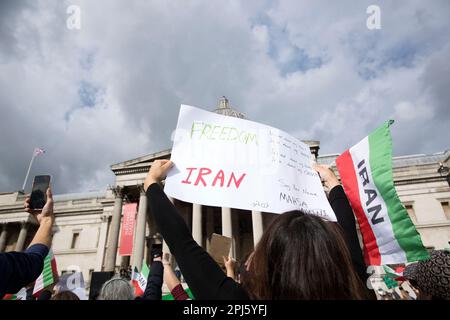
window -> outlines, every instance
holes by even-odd
[[[77,232],[75,233],[73,233],[71,245],[71,249],[73,249],[77,247],[79,239],[79,234],[81,233]]]
[[[417,223],[417,219],[415,213],[414,208],[412,204],[405,204],[405,207],[408,213],[408,214],[413,222],[414,223],[416,224]]]
[[[450,210],[449,201],[444,201],[446,202],[441,202],[441,205],[446,216],[449,221],[450,219]]]

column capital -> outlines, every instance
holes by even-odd
[[[27,221],[21,221],[20,224],[21,229],[27,229],[29,224],[28,223]]]
[[[123,187],[117,186],[111,188],[112,191],[116,198],[117,197],[123,197],[124,193],[123,195]]]
[[[140,192],[140,194],[141,196],[146,194],[144,187],[144,186],[143,182],[142,184],[138,184],[137,186]]]

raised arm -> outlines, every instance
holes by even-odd
[[[170,260],[170,255],[169,253],[165,253],[163,258],[164,272],[164,281],[167,285],[171,293],[175,300],[185,300],[189,299],[189,297],[182,286],[180,281],[175,274],[172,268]]]
[[[145,181],[144,185],[149,201],[150,209],[162,235],[176,259],[179,266],[186,280],[196,299],[249,299],[243,289],[233,280],[227,277],[220,267],[204,249],[198,245],[192,237],[185,222],[175,207],[166,196],[159,183],[165,177],[167,172],[172,167],[172,162],[168,160],[157,160],[152,165]]]
[[[141,297],[141,299],[146,300],[161,300],[162,296],[163,272],[164,267],[163,266],[161,257],[157,257],[159,258],[154,258],[152,263],[150,267],[150,272],[147,281],[147,283],[144,294]]]
[[[226,275],[231,278],[234,279],[235,279],[235,261],[232,257],[228,256],[229,257],[223,257],[224,264],[226,269]]]
[[[48,253],[51,243],[53,222],[54,224],[53,201],[51,190],[47,189],[47,201],[42,211],[32,211],[29,207],[29,198],[27,198],[24,205],[25,211],[35,215],[39,223],[39,227],[28,249],[23,252],[9,252],[0,254],[0,298],[6,293],[16,293],[23,287],[36,280],[41,273],[43,268],[43,262]]]
[[[335,213],[338,223],[344,231],[345,237],[351,256],[355,270],[365,285],[368,277],[367,270],[363,257],[356,229],[356,223],[353,211],[343,189],[334,173],[328,166],[320,165],[315,165],[314,168],[319,174],[326,187],[329,191],[329,201],[332,208]]]

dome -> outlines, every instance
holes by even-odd
[[[214,112],[218,114],[244,119],[246,119],[245,118],[244,114],[230,107],[228,99],[224,96],[219,99],[218,108],[213,111]]]

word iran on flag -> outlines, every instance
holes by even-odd
[[[149,277],[150,270],[144,259],[140,273],[135,266],[135,268],[132,275],[132,283],[135,288],[135,295],[137,296],[141,296],[144,294],[147,283],[148,275]]]
[[[399,198],[394,185],[392,167],[392,141],[389,127],[394,122],[390,120],[337,158],[336,163],[341,179],[343,187],[358,221],[363,240],[365,261],[369,265],[397,264],[430,258],[422,243],[421,238]]]

